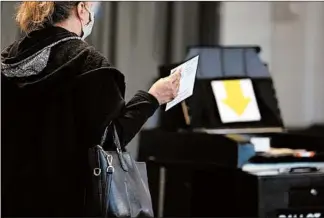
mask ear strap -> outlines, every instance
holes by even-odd
[[[81,36],[80,37],[82,38],[84,34],[83,27],[83,25],[81,19],[79,19],[79,20],[81,24]]]
[[[85,9],[88,11],[89,15],[89,22],[85,25],[88,25],[92,20],[92,13],[85,5]]]

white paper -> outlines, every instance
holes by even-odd
[[[177,67],[171,70],[171,73],[177,71],[175,70],[181,69],[181,76],[179,90],[177,97],[170,102],[166,104],[166,111],[184,100],[189,97],[193,94],[194,85],[197,71],[198,63],[199,56],[197,56],[193,58],[184,63]]]
[[[266,137],[252,137],[250,140],[251,142],[254,146],[256,152],[266,152],[270,150],[271,149],[270,142],[270,138]]]

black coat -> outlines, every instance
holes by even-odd
[[[32,33],[27,37],[21,39],[9,46],[1,55],[1,86],[2,104],[1,108],[2,158],[2,216],[83,216],[84,189],[87,183],[87,154],[88,148],[98,144],[100,140],[106,125],[111,121],[116,125],[120,136],[125,146],[135,136],[146,121],[155,111],[160,104],[152,95],[140,90],[126,105],[124,100],[125,88],[124,76],[110,65],[106,59],[92,47],[77,37],[77,35],[59,27],[50,27]],[[108,141],[105,149],[113,149]]]

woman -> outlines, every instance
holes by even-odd
[[[89,148],[99,143],[105,127],[111,120],[116,126],[124,146],[135,136],[146,121],[156,110],[160,105],[168,102],[176,96],[179,87],[180,73],[161,79],[154,84],[148,92],[140,91],[126,104],[124,100],[125,88],[124,76],[117,70],[111,67],[107,59],[84,41],[91,32],[94,21],[94,11],[97,3],[91,2],[22,2],[18,8],[16,19],[21,29],[26,32],[27,36],[15,42],[1,53],[2,98],[2,216],[33,217],[40,216],[70,217],[83,216],[83,208],[84,192],[87,182],[87,153]],[[107,142],[107,149],[112,149]]]

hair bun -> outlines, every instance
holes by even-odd
[[[53,1],[23,1],[18,7],[17,15],[16,16],[16,20],[22,30],[28,33],[35,30],[39,29],[43,27],[45,22],[51,19],[52,15],[54,11],[54,6],[55,6]]]

